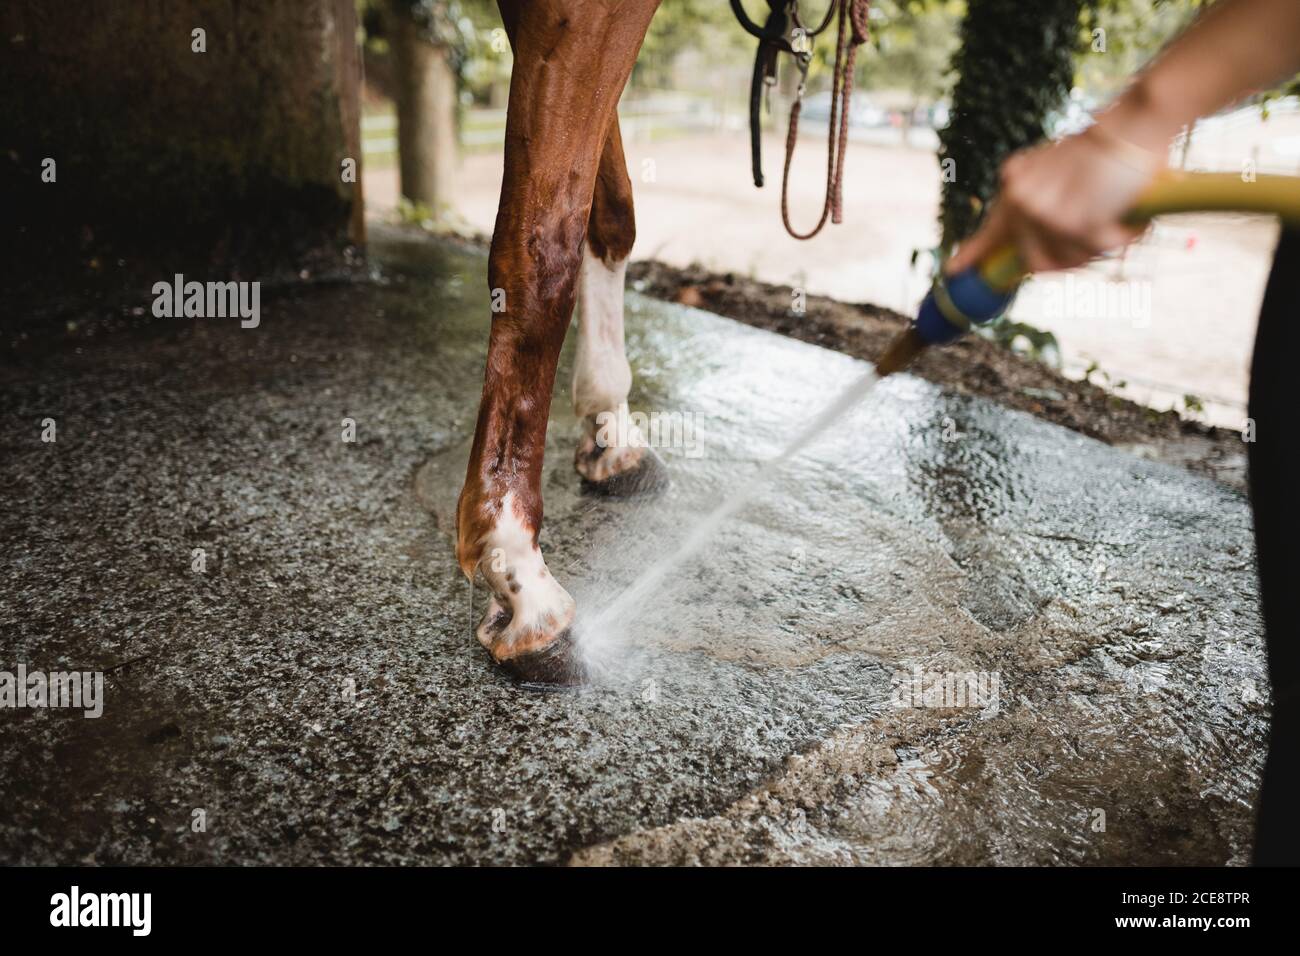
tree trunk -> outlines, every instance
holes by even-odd
[[[344,181],[351,193],[351,210],[348,232],[349,239],[355,244],[364,245],[366,240],[364,197],[361,170],[362,159],[361,122],[361,89],[363,72],[360,46],[357,39],[357,25],[356,8],[352,0],[332,0],[335,28],[336,54],[338,66],[335,73],[335,86],[340,105],[340,115],[347,158],[353,159],[355,165],[349,182]]]
[[[296,274],[309,260],[318,269],[348,243],[364,239],[360,183],[344,176],[359,158],[359,68],[356,49],[356,10],[353,0],[305,0],[295,3],[241,4],[188,0],[159,3],[95,4],[92,17],[86,4],[5,0],[0,12],[0,246],[27,254],[0,256],[0,289],[9,291],[32,276],[31,263],[73,271],[82,281],[87,260],[126,261],[119,274],[126,280],[134,266],[165,276],[203,270],[208,279]],[[45,158],[57,159],[55,183],[40,183]]]
[[[1046,116],[1066,100],[1073,76],[1073,58],[1079,35],[1079,19],[1082,0],[1043,0],[1029,5],[1020,0],[970,0],[961,32],[961,45],[952,62],[958,76],[949,126],[941,132],[940,161],[952,161],[955,179],[944,179],[941,247],[948,249],[971,233],[996,190],[1000,164],[1010,153],[1043,139]]]
[[[456,79],[447,47],[431,43],[419,25],[409,16],[399,14],[393,17],[392,46],[396,70],[396,79],[401,193],[407,200],[426,206],[437,216],[445,211],[451,203],[457,153],[456,104]]]

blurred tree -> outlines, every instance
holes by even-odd
[[[1082,34],[1076,81],[1077,87],[1092,100],[1108,100],[1121,91],[1135,73],[1157,54],[1167,41],[1183,29],[1204,5],[1200,0],[1094,0],[1085,6],[1081,23]]]
[[[954,90],[950,124],[940,132],[940,158],[943,174],[942,229],[941,248],[945,253],[974,229],[984,206],[996,192],[1000,164],[1010,153],[1043,139],[1048,113],[1062,103],[1071,89],[1083,0],[1041,0],[1029,6],[1020,0],[971,0],[960,31],[961,45],[952,63],[958,77]]]
[[[629,85],[660,88],[672,85],[672,70],[677,57],[687,49],[706,49],[716,58],[733,60],[752,59],[752,39],[740,28],[726,0],[671,0],[662,4],[652,20]],[[749,0],[747,7],[751,16],[761,20],[768,7],[762,0]]]
[[[871,55],[860,57],[858,84],[863,88],[898,90],[908,95],[910,108],[905,112],[904,137],[906,141],[913,114],[918,107],[931,105],[949,93],[951,85],[950,63],[958,43],[958,27],[966,7],[962,0],[877,0],[872,7],[872,33],[875,48]]]
[[[458,160],[457,111],[459,81],[472,24],[458,0],[387,0],[382,10],[381,26],[390,44],[395,68],[395,96],[397,111],[401,195],[436,216],[450,206],[455,169]]]
[[[507,105],[513,55],[495,0],[460,0],[469,23],[463,33],[467,41],[464,52],[464,67],[460,70],[461,104],[466,105],[476,103],[495,108],[503,108]]]
[[[1049,118],[1065,101],[1075,83],[1076,51],[1088,58],[1078,64],[1083,82],[1095,83],[1097,94],[1113,94],[1209,0],[1041,0],[1031,7],[1014,0],[970,0],[961,31],[961,46],[952,63],[958,75],[950,124],[941,134],[940,160],[944,171],[941,248],[945,253],[972,231],[996,190],[999,166],[1010,153],[1039,141],[1048,133]]]

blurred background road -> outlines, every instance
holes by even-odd
[[[938,132],[949,120],[951,78],[947,70],[965,4],[933,3],[912,14],[892,3],[876,4],[878,37],[862,56],[844,184],[845,222],[802,244],[785,235],[778,211],[785,117],[792,92],[788,76],[772,91],[771,122],[763,148],[769,185],[758,191],[750,180],[746,102],[750,43],[737,26],[699,2],[678,16],[696,32],[683,37],[661,13],[623,102],[621,121],[637,202],[638,239],[633,255],[679,266],[696,265],[848,301],[867,302],[910,313],[928,286],[940,235],[941,176]],[[1237,429],[1245,415],[1250,350],[1277,227],[1267,218],[1231,215],[1195,215],[1165,219],[1123,257],[1063,275],[1037,278],[1025,288],[1011,318],[1055,335],[1065,374],[1090,378],[1136,401]],[[509,65],[489,10],[465,21],[478,51],[463,74],[456,154],[444,204],[435,212],[407,207],[404,216],[490,235],[496,214]],[[1300,174],[1300,106],[1294,97],[1275,97],[1202,122],[1171,150],[1171,165],[1192,170]],[[1194,4],[1128,0],[1100,21],[1109,32],[1104,50],[1083,46],[1070,99],[1048,124],[1056,135],[1082,128],[1131,73],[1192,15]],[[370,44],[363,125],[365,192],[371,216],[397,217],[400,197],[397,109],[384,91],[385,65]],[[807,227],[820,213],[825,180],[828,76],[814,66],[791,183],[791,210],[796,227]]]

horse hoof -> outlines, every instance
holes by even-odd
[[[578,651],[570,630],[566,629],[550,644],[538,650],[526,652],[497,662],[518,681],[526,685],[544,685],[550,687],[573,687],[588,683],[587,670]]]
[[[592,480],[583,475],[581,484],[584,492],[608,497],[627,497],[657,493],[666,489],[670,482],[668,466],[653,448],[645,447],[637,465],[629,470],[615,473],[601,480]]]

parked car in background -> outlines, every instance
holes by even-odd
[[[889,126],[889,115],[885,110],[874,104],[864,95],[858,94],[852,98],[850,110],[850,128],[867,129]],[[806,97],[804,101],[801,120],[810,122],[825,123],[829,121],[831,110],[831,91],[822,91]]]

